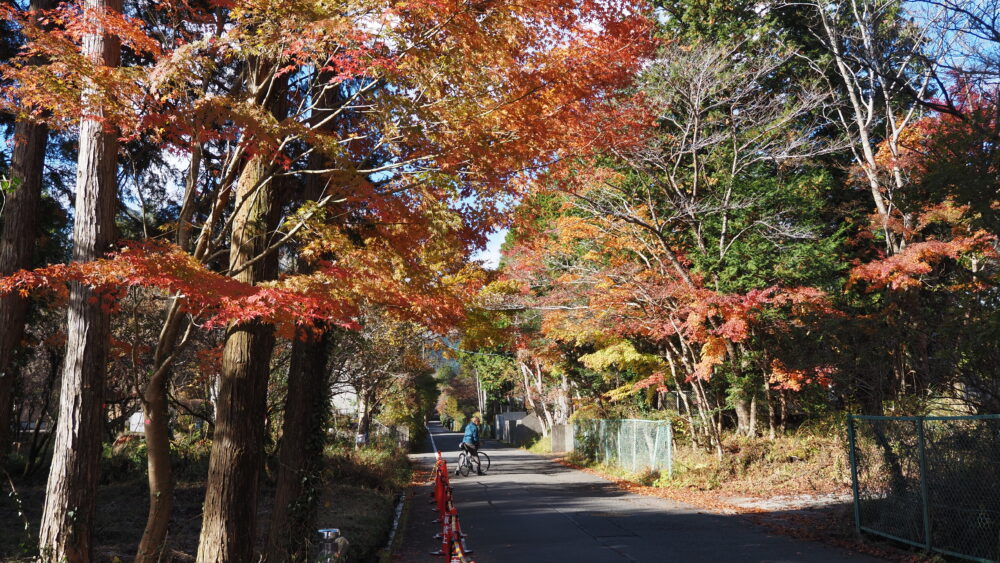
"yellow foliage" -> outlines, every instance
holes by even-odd
[[[623,340],[595,352],[580,357],[579,361],[591,370],[602,371],[609,369],[630,370],[639,375],[646,375],[665,367],[663,360],[655,355],[642,353],[636,350],[633,344],[627,340]]]

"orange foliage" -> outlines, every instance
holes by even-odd
[[[311,326],[321,320],[333,319],[346,326],[352,326],[351,316],[354,310],[345,298],[330,294],[308,294],[285,287],[281,283],[265,286],[252,286],[211,271],[172,244],[148,241],[127,243],[121,250],[104,259],[82,263],[58,264],[30,271],[23,270],[0,280],[0,293],[23,292],[39,289],[55,291],[57,295],[67,295],[65,284],[69,282],[81,283],[95,288],[108,310],[114,310],[118,297],[125,287],[150,287],[180,295],[185,310],[203,319],[205,328],[223,326],[228,323],[261,320],[287,328],[297,325]],[[334,272],[336,268],[329,268],[326,273]]]
[[[299,238],[303,258],[318,264],[314,275],[289,277],[258,287],[247,286],[210,270],[179,248],[155,243],[126,243],[122,250],[93,263],[62,265],[18,274],[0,282],[0,290],[25,292],[46,287],[59,291],[67,280],[103,287],[107,307],[114,308],[116,287],[144,286],[182,295],[186,309],[212,326],[257,319],[287,328],[328,319],[349,325],[357,304],[371,301],[443,331],[463,315],[463,302],[484,282],[474,270],[459,265],[471,250],[484,246],[487,232],[510,221],[503,208],[537,168],[571,154],[584,154],[627,137],[642,115],[636,108],[612,112],[610,102],[654,47],[647,5],[641,0],[539,0],[472,3],[461,0],[420,0],[387,4],[365,0],[352,3],[349,9],[303,0],[236,0],[202,7],[179,0],[156,4],[169,33],[120,14],[84,12],[74,1],[36,17],[9,7],[3,15],[18,21],[28,41],[21,54],[0,72],[11,84],[0,92],[0,108],[63,128],[73,127],[82,115],[96,114],[123,137],[158,141],[167,149],[186,150],[217,138],[240,146],[243,157],[264,154],[285,171],[307,164],[303,144],[324,155],[333,203],[308,220]],[[205,86],[224,66],[247,60],[275,61],[276,75],[316,81],[312,88],[352,84],[362,95],[354,103],[367,109],[337,118],[340,126],[317,128],[315,113],[304,104],[283,120],[274,119],[250,89],[236,88],[229,94]],[[118,36],[135,55],[131,67],[105,68],[80,55],[80,37],[99,28]],[[292,105],[316,94],[292,89]],[[381,174],[366,169],[381,158],[387,161]]]
[[[780,360],[776,359],[771,362],[771,373],[768,381],[779,389],[785,389],[797,391],[801,391],[804,386],[814,384],[826,387],[832,384],[832,376],[838,371],[832,366],[815,366],[804,369],[790,369]]]
[[[738,294],[729,294],[707,288],[700,276],[689,274],[690,282],[684,279],[672,268],[648,267],[636,260],[636,253],[649,253],[639,239],[598,227],[593,220],[571,215],[555,218],[553,227],[547,232],[531,231],[520,244],[508,251],[505,278],[520,283],[526,300],[542,310],[541,336],[573,346],[591,345],[600,348],[616,338],[633,338],[655,343],[679,338],[695,351],[694,368],[687,378],[710,379],[716,367],[726,361],[729,345],[747,341],[754,334],[781,334],[808,318],[836,314],[826,293],[815,288],[774,286]],[[638,382],[639,388],[663,385],[663,376],[660,372]],[[536,350],[545,343],[527,338],[521,345]],[[534,287],[545,288],[542,294],[534,295]]]
[[[933,240],[911,244],[898,254],[879,260],[857,266],[851,270],[851,283],[866,282],[869,291],[885,288],[896,290],[917,287],[923,283],[922,277],[932,272],[936,266],[947,259],[957,260],[972,254],[995,254],[992,244],[996,237],[982,233],[972,236],[962,237],[947,241]]]

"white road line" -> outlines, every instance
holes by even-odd
[[[439,451],[436,445],[436,443],[434,439],[434,436],[429,427],[429,426],[425,425],[425,429],[427,429],[430,438],[432,443],[432,447],[433,447],[435,453],[439,453]]]

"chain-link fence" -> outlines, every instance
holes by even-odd
[[[381,440],[388,443],[392,443],[397,447],[405,449],[409,447],[409,428],[404,426],[395,426],[391,427],[374,420],[373,419],[371,427],[371,432],[373,439]]]
[[[1000,415],[947,417],[900,417],[852,416],[848,418],[848,426],[856,524],[859,530],[890,538],[929,550],[973,561],[1000,562]]]
[[[574,422],[574,451],[590,460],[617,466],[634,473],[646,470],[666,471],[668,475],[672,475],[672,456],[673,450],[672,429],[669,421],[627,420],[582,420]]]

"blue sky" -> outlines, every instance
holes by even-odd
[[[506,236],[508,229],[503,229],[493,233],[489,237],[486,249],[473,255],[472,259],[482,261],[487,269],[497,269],[500,257],[500,248]]]

